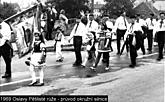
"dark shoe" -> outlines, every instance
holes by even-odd
[[[59,59],[59,62],[63,62],[63,59]]]
[[[120,55],[119,51],[117,54],[116,52],[116,55]]]
[[[1,77],[3,78],[11,78],[11,74],[6,74]]]
[[[43,83],[40,83],[36,84],[36,86],[43,86],[45,84]]]
[[[81,68],[85,68],[85,66],[83,65],[80,66]]]
[[[74,63],[73,66],[80,66],[82,64],[80,63]]]
[[[157,61],[160,61],[164,58],[159,58],[161,57],[157,58]]]
[[[28,57],[27,60],[31,60],[31,57]]]
[[[129,67],[133,68],[137,65],[130,64]]]
[[[148,54],[152,54],[152,51],[148,51]]]
[[[104,59],[102,59],[102,62],[104,63],[108,62]]]
[[[33,82],[27,85],[29,86],[33,86],[37,84],[37,81]]]
[[[30,66],[30,61],[25,61],[25,64],[28,66]]]
[[[76,61],[74,64],[73,62],[73,66],[77,65]]]

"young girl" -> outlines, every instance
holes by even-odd
[[[82,67],[86,67],[85,66],[88,60],[90,60],[94,62],[95,60],[95,50],[96,52],[95,46],[95,42],[96,42],[94,38],[94,35],[92,33],[88,33],[87,36],[89,41],[87,42],[86,51],[87,49],[87,54],[85,59],[83,63],[82,62]]]
[[[39,86],[43,86],[44,84],[43,79],[44,77],[43,68],[45,65],[46,56],[46,52],[45,43],[43,37],[39,32],[35,32],[34,35],[35,39],[34,43],[34,47],[32,53],[29,64],[30,64],[30,67],[29,67],[31,74],[32,78],[32,82],[28,85],[32,86],[35,85]],[[37,81],[36,75],[38,71],[39,73],[39,84]],[[26,64],[28,65],[27,61]]]
[[[62,62],[64,58],[62,54],[61,49],[62,49],[61,46],[63,42],[64,36],[62,32],[63,32],[61,28],[62,27],[57,27],[56,30],[55,41],[56,55],[56,62]]]
[[[109,70],[110,69],[109,66],[109,56],[110,58],[109,53],[110,52],[112,51],[111,46],[111,33],[107,32],[103,32],[99,34],[101,35],[100,36],[98,42],[99,40],[98,48],[98,52],[95,63],[94,63],[92,67],[89,67],[94,70],[95,70],[100,60],[102,54],[104,57],[105,62],[104,60],[105,64],[106,62],[106,66],[105,70]]]

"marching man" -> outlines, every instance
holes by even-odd
[[[143,32],[142,28],[141,27],[140,23],[137,23],[136,21],[136,17],[134,16],[130,17],[132,18],[132,22],[131,22],[130,26],[129,26],[125,36],[127,36],[129,40],[128,44],[129,43],[130,50],[130,54],[131,64],[128,66],[133,68],[137,65],[136,64],[137,51],[142,45],[142,36],[141,36]],[[126,40],[126,37],[125,38]]]
[[[158,22],[156,24],[154,31],[155,32],[157,33],[157,39],[158,43],[159,53],[157,60],[159,61],[163,59],[163,50],[165,42],[165,13],[163,12],[161,12],[160,15],[160,20],[158,20]]]
[[[126,18],[126,12],[124,12],[120,15],[121,16],[117,18],[115,23],[114,28],[112,32],[117,34],[117,55],[121,54],[120,53],[120,45],[121,45],[120,41],[122,37],[124,37],[126,30],[127,32],[128,22]]]
[[[147,35],[148,45],[148,49],[147,49],[149,54],[153,53],[152,52],[153,38],[153,32],[154,26],[156,23],[156,19],[154,19],[154,14],[150,14],[150,18],[148,18],[146,19],[146,23],[148,27]]]

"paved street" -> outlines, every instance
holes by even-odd
[[[47,68],[45,68],[45,77],[44,79],[45,85],[41,87],[35,87],[37,86],[31,87],[27,86],[31,81],[29,72],[28,68],[24,63],[25,59],[29,56],[22,57],[24,58],[19,59],[15,56],[12,63],[12,70],[13,74],[11,79],[4,79],[0,78],[0,94],[3,95],[108,95],[109,102],[163,102],[164,98],[164,66],[165,60],[158,62],[156,60],[157,56],[157,47],[154,47],[154,51],[151,55],[147,54],[143,56],[141,50],[138,51],[137,68],[129,68],[130,61],[129,59],[129,55],[126,55],[126,52],[124,51],[123,55],[119,57],[116,54],[116,41],[114,41],[113,44],[114,51],[110,55],[110,65],[111,69],[108,71],[104,71],[104,64],[100,62],[96,72],[89,69],[90,64],[88,63],[86,68],[72,67],[72,65],[75,61],[74,52],[70,51],[63,51],[65,58],[63,63],[59,63],[55,62],[56,58],[54,52],[48,52],[47,61]],[[1,57],[0,62],[1,70],[0,75],[4,74],[4,63]],[[85,58],[85,51],[82,51],[83,59]]]

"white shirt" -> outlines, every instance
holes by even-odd
[[[140,31],[143,32],[142,27],[141,29],[141,24],[136,22],[132,25],[133,24],[129,24],[128,28],[125,35],[124,34],[125,37],[123,38],[126,38],[128,34],[133,34],[135,30],[136,31]]]
[[[144,19],[139,19],[139,22],[136,23],[138,23],[142,26],[140,27],[144,26],[147,26],[147,24]]]
[[[165,31],[165,20],[164,18],[162,25],[162,27],[160,27],[161,25],[161,20],[158,20],[154,28],[155,33],[156,32],[161,31]]]
[[[149,30],[153,30],[156,23],[156,19],[153,19],[151,23],[151,18],[147,18],[146,21],[147,26]]]
[[[71,32],[70,36],[70,40],[73,36],[79,36],[86,37],[87,31],[87,29],[85,25],[81,22],[78,23],[77,22]],[[79,24],[78,27],[77,26],[77,24]],[[77,28],[77,30],[75,29]]]
[[[117,18],[114,26],[113,32],[116,32],[117,29],[124,30],[126,30],[129,24],[126,18],[126,17],[121,16]],[[125,18],[125,22],[124,20]]]
[[[7,23],[3,22],[0,24],[1,26],[0,33],[1,33],[3,37],[1,38],[0,39],[0,46],[3,46],[4,45],[6,41],[11,39],[11,31],[10,27]]]
[[[65,19],[65,23],[68,24],[68,19],[65,15],[61,14],[59,15],[59,19]]]
[[[114,25],[113,26],[113,22],[112,22],[108,20],[109,21],[106,21],[107,28],[109,28],[113,29]]]
[[[97,32],[98,30],[98,23],[94,20],[90,21],[90,19],[87,24],[87,28],[88,32],[92,32],[90,31],[94,32]]]

